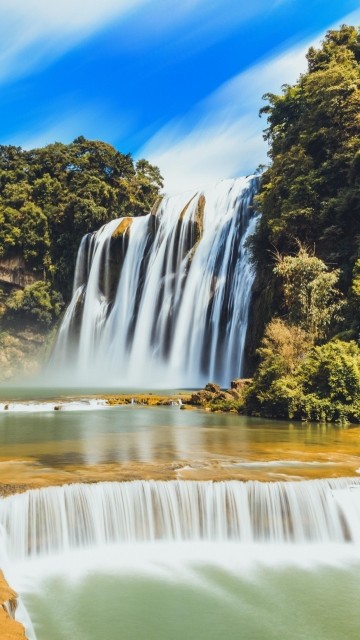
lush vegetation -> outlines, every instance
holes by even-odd
[[[326,341],[332,329],[335,318],[340,319],[339,313],[343,302],[337,288],[338,272],[328,270],[323,262],[300,247],[297,256],[279,257],[274,271],[282,277],[284,297],[288,312],[282,318],[274,317],[268,324],[258,353],[260,361],[253,380],[246,392],[244,408],[247,413],[273,418],[360,422],[360,348],[354,340],[346,341],[335,338]]]
[[[359,257],[360,207],[360,29],[344,26],[338,31],[329,31],[320,50],[311,48],[307,54],[308,69],[294,86],[284,86],[282,95],[266,94],[268,103],[262,110],[269,122],[264,135],[269,142],[271,164],[263,175],[259,203],[263,214],[255,245],[256,259],[260,266],[271,257],[269,251],[275,246],[281,254],[293,252],[297,239],[315,249],[317,255],[330,265],[341,269],[341,287],[346,292],[350,286],[354,264]]]
[[[294,418],[313,420],[347,420],[360,422],[360,351],[359,347],[360,311],[360,29],[343,25],[338,31],[329,31],[319,49],[311,48],[308,53],[308,69],[293,86],[284,85],[282,95],[266,94],[267,104],[262,110],[269,122],[264,136],[269,142],[271,164],[263,173],[259,198],[262,218],[253,241],[254,258],[258,269],[258,285],[262,291],[262,316],[268,320],[258,355],[258,366],[246,399],[246,410],[251,413],[271,417]]]
[[[17,261],[30,276],[32,282],[22,290],[13,291],[9,298],[7,289],[0,290],[0,306],[3,324],[13,323],[18,320],[48,326],[58,317],[62,306],[61,301],[68,302],[70,294],[76,255],[81,237],[86,233],[96,230],[103,224],[116,217],[143,215],[151,209],[162,185],[162,179],[158,169],[144,160],[134,163],[130,155],[124,155],[108,144],[79,137],[70,144],[55,143],[43,148],[28,151],[14,146],[0,146],[0,261]]]

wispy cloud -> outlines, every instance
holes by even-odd
[[[170,192],[201,186],[207,183],[226,177],[254,172],[257,165],[266,161],[267,148],[262,136],[264,122],[259,119],[258,112],[262,104],[262,94],[266,91],[279,92],[281,83],[294,81],[305,67],[305,55],[308,45],[302,44],[253,67],[238,75],[223,85],[207,99],[199,104],[183,120],[171,122],[157,133],[141,150],[140,154],[159,166],[165,178],[165,189]],[[195,122],[194,126],[189,128],[189,122]]]
[[[13,78],[30,72],[34,69],[46,65],[59,55],[104,26],[111,21],[127,14],[151,0],[63,0],[59,1],[47,0],[13,0],[0,3],[0,81]]]
[[[136,25],[136,30],[139,37],[135,40],[130,32],[126,39],[128,45],[138,49],[153,43],[171,35],[171,43],[175,46],[180,44],[183,51],[188,45],[192,51],[194,46],[200,48],[207,45],[215,40],[221,39],[224,35],[237,28],[240,24],[265,13],[269,14],[277,5],[280,0],[254,0],[250,2],[235,2],[231,0],[212,1],[208,0],[184,0],[176,2],[172,0],[153,0],[144,9]],[[286,3],[292,0],[281,0]]]
[[[241,22],[276,5],[276,0],[254,0],[250,3],[235,3],[231,0],[224,0],[220,3],[207,0],[183,0],[179,3],[172,0],[10,0],[0,2],[0,82],[22,76],[47,65],[54,59],[107,25],[134,12],[136,33],[131,29],[122,32],[122,46],[139,48],[161,42],[163,38],[175,44],[179,40],[183,49],[186,42],[203,46],[209,43],[209,39],[218,39]]]
[[[147,157],[150,161],[159,166],[165,179],[165,190],[170,192],[199,187],[211,182],[224,178],[252,173],[258,165],[267,162],[267,147],[262,134],[265,124],[258,116],[259,109],[263,105],[262,96],[265,92],[279,93],[282,84],[293,83],[306,68],[306,51],[310,45],[318,46],[324,32],[315,39],[298,44],[246,70],[225,83],[205,100],[199,103],[185,117],[170,122],[151,138],[138,154]],[[346,16],[338,22],[348,24],[360,22],[360,10]],[[329,25],[330,29],[339,25]]]

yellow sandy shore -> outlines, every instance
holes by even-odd
[[[25,640],[25,632],[23,626],[18,622],[14,620],[12,616],[15,612],[17,601],[17,594],[11,589],[6,580],[2,571],[0,569],[0,636],[1,640]]]

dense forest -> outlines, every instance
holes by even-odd
[[[270,417],[360,421],[360,352],[359,348],[360,310],[360,29],[344,25],[338,30],[329,31],[319,49],[310,48],[307,55],[308,69],[293,86],[284,85],[281,95],[265,94],[267,104],[260,111],[267,116],[266,139],[269,143],[270,165],[263,171],[258,202],[262,217],[252,243],[257,273],[257,308],[267,324],[259,329],[264,335],[258,353],[258,366],[245,402],[245,411]]]

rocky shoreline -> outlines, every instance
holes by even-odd
[[[182,409],[200,408],[208,411],[231,412],[240,413],[243,407],[243,400],[244,392],[251,381],[250,379],[236,379],[231,382],[231,389],[221,389],[220,386],[214,383],[208,383],[203,389],[192,392],[179,391],[171,396],[160,395],[150,392],[146,393],[128,394],[113,394],[102,396],[110,406],[117,406],[133,404],[148,406],[161,406],[178,405]]]

